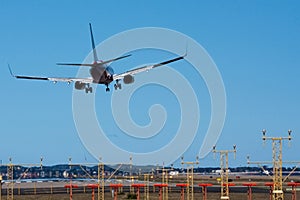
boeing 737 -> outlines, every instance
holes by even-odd
[[[81,66],[90,67],[90,70],[89,70],[91,77],[83,78],[67,78],[43,77],[16,75],[13,74],[11,68],[9,67],[10,72],[12,76],[18,79],[41,80],[45,80],[55,82],[53,83],[60,82],[66,82],[68,83],[75,82],[75,89],[80,90],[85,90],[86,93],[92,93],[93,90],[90,84],[102,84],[106,86],[106,92],[110,91],[109,84],[115,80],[114,89],[121,89],[120,79],[126,84],[130,84],[134,82],[134,75],[144,71],[148,71],[157,67],[165,65],[183,59],[186,55],[181,56],[165,61],[159,63],[138,68],[130,70],[120,74],[115,74],[111,66],[109,66],[109,63],[131,56],[132,55],[124,55],[119,57],[104,61],[99,60],[98,58],[94,40],[92,28],[91,24],[89,24],[93,55],[94,61],[92,64],[78,63],[57,63],[57,65],[77,66]]]

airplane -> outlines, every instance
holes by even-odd
[[[9,65],[8,66],[11,75],[18,79],[41,80],[45,80],[55,82],[53,83],[60,82],[67,82],[69,85],[71,82],[75,82],[75,89],[80,90],[85,90],[86,93],[92,93],[93,89],[89,84],[102,84],[106,86],[106,92],[109,92],[110,90],[109,86],[111,82],[115,81],[114,88],[116,90],[121,88],[120,80],[124,79],[123,80],[124,84],[130,84],[134,82],[134,75],[139,73],[153,69],[182,59],[186,56],[186,52],[183,56],[181,56],[152,65],[148,65],[130,70],[119,74],[115,74],[113,68],[108,64],[115,61],[129,57],[131,54],[126,55],[104,61],[99,60],[95,46],[94,38],[91,23],[89,23],[90,35],[91,39],[92,47],[94,62],[90,64],[84,63],[57,63],[57,65],[74,66],[81,66],[90,67],[89,71],[91,76],[86,78],[72,78],[40,77],[34,76],[14,75]]]

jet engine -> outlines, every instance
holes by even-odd
[[[76,81],[75,84],[75,89],[80,90],[82,90],[86,88],[86,84],[79,81]]]
[[[127,75],[123,78],[123,82],[126,84],[130,84],[134,82],[134,77],[131,75]]]

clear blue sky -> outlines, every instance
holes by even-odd
[[[54,85],[48,82],[14,80],[9,74],[6,63],[10,63],[17,74],[66,77],[76,75],[77,68],[57,67],[55,62],[82,62],[91,49],[88,28],[88,22],[92,23],[97,44],[115,34],[132,28],[149,27],[164,27],[184,33],[194,39],[205,48],[217,65],[223,79],[227,96],[227,114],[224,128],[217,144],[217,149],[231,149],[233,144],[237,144],[237,159],[231,162],[233,166],[246,165],[246,156],[250,154],[253,160],[271,160],[271,144],[267,143],[263,148],[260,129],[266,128],[269,136],[287,136],[287,129],[292,129],[294,138],[290,148],[285,142],[284,149],[284,160],[300,160],[298,155],[300,139],[300,93],[300,55],[300,3],[296,1],[237,1],[231,0],[226,2],[218,1],[85,1],[78,2],[70,1],[0,1],[0,83],[2,87],[0,102],[0,131],[1,137],[0,158],[5,164],[10,156],[16,162],[38,162],[40,155],[44,156],[47,164],[67,162],[69,156],[76,162],[95,161],[82,144],[77,134],[72,115],[72,86],[61,83]],[[216,166],[220,163],[210,153],[202,162],[201,166]],[[194,160],[196,151],[192,150],[199,148],[196,141],[186,155],[187,160]],[[144,107],[142,98],[137,104],[137,110],[143,111]],[[143,60],[141,55],[136,62],[141,64],[156,61]],[[106,93],[101,85],[97,92]],[[193,78],[193,73],[188,72],[187,76]],[[131,62],[122,61],[123,65]],[[204,114],[208,119],[210,115]]]

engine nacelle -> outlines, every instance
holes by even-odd
[[[126,84],[130,84],[134,82],[134,77],[131,75],[127,75],[123,78],[123,82]]]
[[[80,90],[82,90],[86,88],[86,84],[79,81],[76,81],[75,84],[75,89]]]

